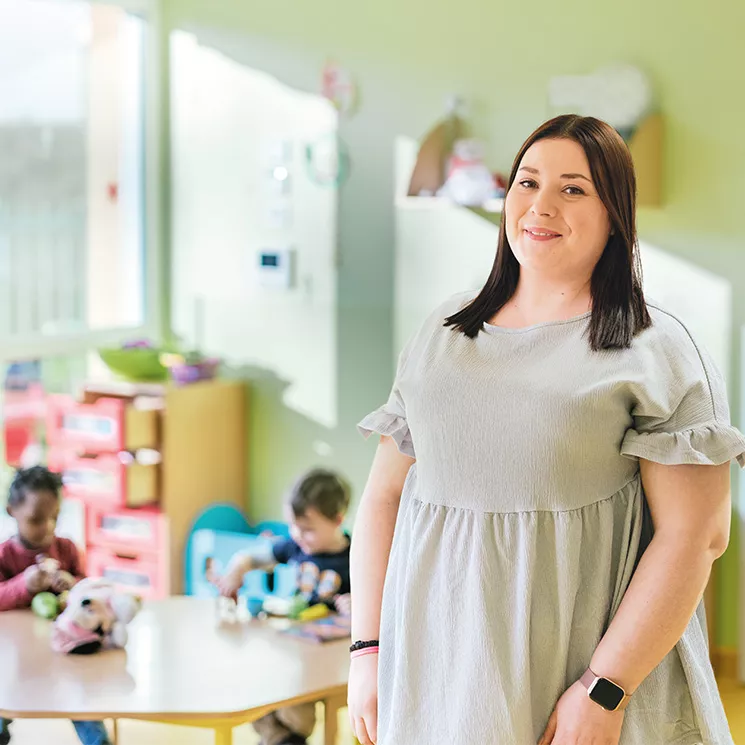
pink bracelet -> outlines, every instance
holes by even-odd
[[[350,654],[350,658],[355,659],[353,658],[360,657],[365,655],[374,654],[378,654],[380,649],[376,646],[377,647],[369,647],[355,651]]]

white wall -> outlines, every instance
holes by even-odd
[[[192,35],[176,31],[171,38],[172,95],[173,315],[175,332],[191,343],[232,362],[262,367],[289,384],[284,394],[284,403],[325,426],[335,426],[337,417],[336,265],[337,195],[334,189],[317,185],[308,178],[305,168],[305,145],[337,131],[337,113],[322,97],[299,92],[204,45]],[[259,286],[258,259],[259,250],[292,247],[296,254],[295,282],[287,291]],[[285,142],[291,190],[284,197],[276,191],[270,178],[271,168],[283,159],[281,142]],[[286,202],[291,216],[285,224],[275,218],[275,208]]]

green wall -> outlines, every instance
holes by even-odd
[[[340,194],[340,237],[342,256],[339,291],[339,428],[326,432],[279,404],[280,381],[263,379],[256,382],[251,430],[251,511],[257,515],[279,515],[279,495],[300,468],[326,460],[342,467],[360,493],[373,451],[356,437],[352,424],[386,397],[392,371],[392,145],[395,134],[420,136],[441,113],[446,96],[455,91],[468,101],[474,133],[488,142],[490,163],[505,170],[523,137],[547,115],[546,84],[552,74],[586,73],[601,65],[623,60],[641,65],[652,77],[666,121],[665,207],[639,213],[640,237],[730,279],[734,288],[732,402],[735,419],[739,419],[739,327],[745,323],[745,218],[745,138],[742,134],[745,61],[740,32],[745,26],[745,4],[733,1],[700,3],[689,0],[630,0],[622,5],[583,0],[572,2],[486,3],[476,0],[437,4],[420,0],[344,3],[335,0],[254,2],[246,0],[163,0],[166,28],[209,28],[242,47],[241,56],[297,88],[317,91],[321,65],[330,56],[354,71],[361,89],[360,114],[342,124],[342,134],[353,155],[353,177]],[[737,645],[737,535],[721,564],[717,639],[724,647]],[[331,445],[332,455],[319,457],[313,449],[318,439]]]

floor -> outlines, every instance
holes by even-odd
[[[188,728],[180,728],[164,725],[123,721],[119,727],[119,745],[211,745],[213,741],[211,732]],[[70,723],[54,721],[46,722],[42,721],[34,722],[16,722],[13,732],[13,745],[74,745],[78,742]],[[745,688],[734,682],[724,681],[719,685],[728,716],[731,729],[736,745],[745,745]],[[250,727],[242,727],[235,730],[234,745],[257,745],[257,739]],[[346,721],[345,712],[341,712],[340,719],[344,736],[339,738],[344,745],[348,745],[352,742]],[[321,741],[318,731],[311,741],[311,745],[320,745]]]

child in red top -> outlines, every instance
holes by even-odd
[[[17,522],[18,534],[0,545],[0,611],[28,608],[37,593],[49,591],[59,594],[69,589],[84,576],[78,551],[72,541],[55,536],[55,530],[60,508],[61,478],[40,465],[17,472],[10,488],[7,511]],[[109,741],[103,722],[73,722],[80,740],[85,745],[108,745]],[[10,742],[7,720],[0,720],[0,745],[5,745]],[[40,561],[48,558],[57,561],[58,569],[49,572]]]

